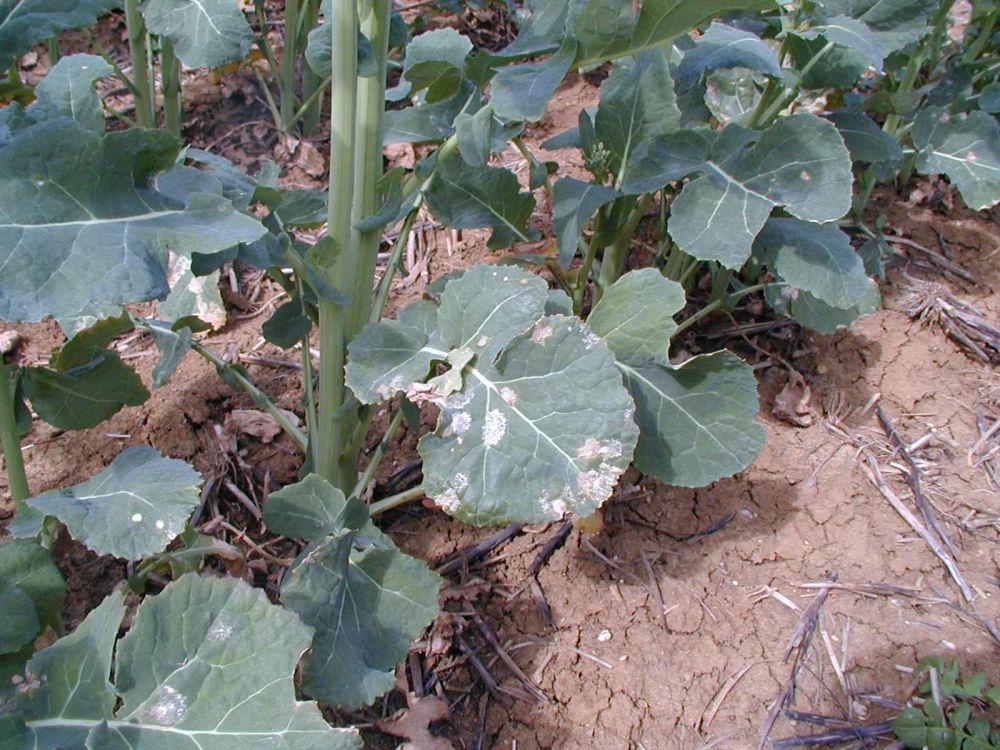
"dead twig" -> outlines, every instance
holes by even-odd
[[[457,553],[438,567],[437,572],[441,575],[448,575],[457,571],[470,561],[482,556],[501,544],[509,540],[520,533],[522,529],[522,524],[511,524],[498,532],[468,548]]]
[[[779,739],[772,742],[772,747],[776,750],[786,750],[790,748],[807,747],[816,747],[841,744],[855,740],[866,740],[876,738],[893,737],[891,721],[868,725],[854,725],[833,730],[824,733]]]
[[[535,601],[543,620],[550,629],[554,626],[551,610],[546,596],[538,578],[541,569],[552,554],[565,543],[572,528],[572,521],[568,519],[538,553],[528,569],[529,580],[532,596]]]
[[[900,297],[900,303],[910,316],[924,323],[938,325],[972,356],[986,364],[1000,364],[1000,329],[991,323],[972,305],[954,295],[944,285],[912,279],[908,287]]]
[[[918,251],[930,261],[934,265],[955,275],[972,284],[978,284],[976,277],[970,272],[927,247],[914,241],[905,238],[888,235],[884,235],[884,239],[888,242],[906,247]]]
[[[474,611],[473,619],[480,633],[486,641],[494,650],[503,662],[531,695],[541,702],[548,702],[548,698],[544,692],[534,684],[502,646],[493,631],[477,611]]]

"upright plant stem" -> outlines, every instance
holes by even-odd
[[[132,78],[135,89],[134,95],[136,119],[140,127],[147,128],[155,127],[153,103],[150,93],[149,67],[150,63],[148,39],[142,17],[138,9],[138,0],[125,0],[124,4],[132,65]]]
[[[49,60],[50,68],[56,64],[60,57],[58,41],[58,36],[53,36],[48,39],[47,47],[48,45]]]
[[[303,63],[303,76],[304,80],[303,95],[304,104],[302,106],[304,113],[300,110],[302,121],[302,128],[305,133],[310,133],[319,125],[322,109],[323,94],[329,81],[316,73],[309,65]],[[320,0],[307,0],[303,37],[306,37],[309,31],[318,25],[320,9]]]
[[[295,75],[299,22],[299,15],[301,8],[301,0],[285,0],[285,11],[284,37],[281,68],[279,78],[281,127],[286,133],[292,126],[292,119],[298,109],[298,102],[295,92]]]
[[[991,37],[998,18],[1000,10],[994,9],[985,19],[977,37],[969,46],[966,50],[962,58],[963,64],[969,64],[976,60],[985,48]]]
[[[181,69],[180,62],[175,55],[173,43],[165,38],[160,39],[161,51],[160,58],[163,92],[165,126],[166,130],[179,138],[181,134],[182,116],[181,84]]]
[[[15,385],[14,374],[18,371],[12,366],[0,366],[0,447],[2,447],[11,492],[15,505],[15,509],[19,509],[30,494],[20,447],[20,440],[17,428],[15,410]]]
[[[356,259],[350,258],[351,224],[355,179],[356,118],[358,100],[357,55],[358,18],[355,0],[332,0],[329,23],[332,37],[330,170],[327,227],[328,236],[333,240],[335,257],[318,259],[332,286],[343,291],[353,291],[357,285],[355,277]],[[349,420],[341,408],[345,400],[344,370],[351,314],[350,308],[321,299],[319,305],[320,331],[320,375],[317,462],[316,472],[346,492],[353,487],[354,478],[345,475],[341,465],[341,448],[352,433],[354,420]]]

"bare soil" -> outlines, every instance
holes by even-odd
[[[720,335],[734,324],[724,316],[709,320],[681,344],[689,352],[730,344],[757,366],[767,444],[754,464],[739,475],[696,490],[666,487],[630,471],[597,531],[574,528],[537,577],[554,624],[545,624],[527,569],[559,526],[530,527],[449,578],[440,621],[416,648],[425,678],[436,673],[453,712],[434,729],[458,748],[638,748],[752,748],[791,668],[782,655],[816,589],[804,586],[834,578],[849,588],[831,590],[803,667],[794,706],[804,711],[876,722],[891,714],[860,695],[901,698],[912,678],[906,671],[927,655],[959,657],[965,671],[983,670],[1000,682],[1000,653],[982,618],[1000,619],[1000,493],[982,468],[971,468],[966,454],[979,437],[976,420],[981,409],[991,423],[1000,416],[1000,378],[967,355],[939,329],[914,322],[897,303],[911,276],[940,280],[994,321],[1000,318],[1000,233],[995,214],[969,212],[947,188],[923,183],[878,193],[875,207],[900,234],[937,250],[943,245],[979,282],[972,285],[941,277],[911,263],[894,265],[883,288],[885,309],[830,337],[814,336],[787,325],[751,337]],[[221,383],[210,364],[191,354],[171,381],[142,407],[126,409],[94,430],[63,434],[37,421],[25,443],[29,483],[35,492],[80,481],[106,465],[124,447],[142,443],[193,463],[206,478],[241,477],[263,503],[267,490],[295,480],[301,455],[284,435],[269,443],[239,435],[235,453],[222,427],[227,413],[253,404]],[[252,77],[232,73],[220,95],[216,82],[192,76],[187,135],[252,169],[267,157],[281,162],[286,179],[299,185],[320,185],[327,153],[320,137],[313,143],[321,162],[265,124],[245,125],[262,113]],[[865,476],[860,445],[876,454],[891,488],[909,504],[902,464],[868,406],[876,397],[908,443],[934,433],[915,454],[925,463],[925,486],[961,556],[959,564],[977,596],[966,604],[939,561]],[[485,232],[455,234],[427,226],[393,289],[393,309],[419,296],[428,281],[456,268],[499,258],[485,248]],[[457,523],[433,508],[417,504],[389,515],[382,524],[404,550],[435,564],[494,532]],[[278,291],[245,270],[228,299],[257,299],[205,342],[215,350],[292,361],[298,357],[264,344],[259,332]],[[70,589],[65,615],[72,627],[126,575],[126,566],[62,539],[56,551]],[[579,108],[597,102],[594,83],[577,77],[564,86],[545,121],[528,133],[530,146],[574,124]],[[508,692],[523,687],[475,633],[472,612],[480,613],[546,701],[511,698]],[[288,410],[297,411],[302,392],[294,369],[250,363],[254,380]],[[24,337],[21,361],[44,361],[61,338],[54,324],[17,326]],[[257,541],[268,538],[230,495],[217,489],[209,507]],[[405,429],[378,474],[382,482],[415,459],[416,436]],[[152,342],[138,337],[119,348],[148,384],[156,357]],[[775,401],[786,401],[789,373],[787,361],[810,388],[789,421],[775,416]],[[273,592],[281,570],[247,547],[251,563],[236,572]],[[499,684],[489,693],[455,641],[461,631]],[[372,722],[404,704],[396,694],[380,706],[343,720]],[[780,718],[772,738],[814,731]],[[394,747],[394,741],[374,729],[365,732],[371,747]],[[535,226],[546,233],[548,207],[540,190]],[[857,583],[901,587],[897,593],[858,593]],[[569,173],[580,166],[575,152],[552,154]],[[0,519],[11,511],[5,476],[0,476]],[[217,528],[217,535],[241,545],[240,535]],[[510,150],[499,162],[518,165],[521,156]],[[397,149],[392,158],[408,159],[407,149]]]

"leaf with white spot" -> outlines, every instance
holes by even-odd
[[[811,114],[796,114],[781,118],[758,137],[748,131],[731,125],[718,135],[705,162],[694,170],[703,173],[686,185],[671,206],[668,232],[683,251],[701,260],[715,260],[732,269],[739,269],[750,256],[753,241],[764,225],[775,207],[782,207],[794,216],[807,221],[828,222],[842,217],[850,208],[853,177],[850,156],[842,138],[832,123]]]
[[[243,59],[249,51],[253,34],[239,3],[234,0],[148,0],[141,9],[149,31],[173,42],[178,59],[188,67],[216,68],[230,62]]]
[[[919,114],[911,133],[914,144],[918,151],[916,169],[925,174],[944,174],[957,186],[968,207],[981,211],[1000,202],[1000,125],[994,117],[982,111],[977,111],[961,116],[950,115],[943,108],[927,108]]]
[[[9,144],[0,149],[0,318],[8,321],[74,318],[103,307],[166,297],[168,291],[165,256],[168,248],[177,254],[212,253],[262,237],[267,231],[256,219],[236,211],[215,179],[201,183],[217,192],[191,192],[181,201],[156,189],[156,174],[173,167],[180,143],[164,131],[133,129],[101,135],[80,128],[75,122],[63,119],[42,123],[17,132]]]
[[[64,522],[74,538],[96,552],[134,561],[163,550],[183,529],[200,499],[201,475],[184,461],[162,457],[155,449],[145,446],[134,446],[119,453],[109,466],[88,480],[68,488],[53,490],[28,499],[27,505]]]
[[[664,362],[643,362],[617,363],[635,403],[635,417],[641,431],[635,454],[635,464],[642,471],[670,484],[691,487],[702,486],[740,471],[753,461],[765,441],[763,429],[757,421],[758,401],[756,381],[750,367],[737,356],[727,351],[695,356],[677,367]]]
[[[637,437],[630,415],[631,403],[607,347],[579,320],[559,315],[544,317],[551,296],[543,279],[514,267],[476,266],[446,284],[438,307],[422,302],[421,320],[436,315],[434,325],[385,321],[367,328],[351,344],[347,369],[348,383],[360,400],[371,403],[408,390],[413,398],[439,403],[442,412],[435,433],[420,440],[425,492],[447,511],[464,521],[480,524],[557,519],[569,511],[587,516],[607,499],[628,463]],[[429,363],[452,361],[452,379],[432,381]],[[471,349],[472,360],[450,354],[463,349]],[[441,385],[454,386],[460,376],[461,388],[448,394]],[[386,373],[400,373],[398,380],[387,382]],[[408,383],[414,373],[423,377]]]
[[[297,701],[294,689],[294,669],[310,642],[312,631],[291,612],[270,603],[263,591],[236,579],[220,579],[187,574],[169,585],[158,595],[144,598],[127,635],[114,645],[125,609],[123,593],[117,591],[91,612],[75,632],[32,657],[12,711],[0,720],[5,750],[36,748],[156,748],[164,750],[247,750],[253,748],[280,748],[284,750],[360,750],[362,743],[356,731],[327,726],[315,703]]]

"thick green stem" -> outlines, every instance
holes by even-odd
[[[625,270],[632,237],[639,222],[642,218],[653,197],[647,193],[638,203],[632,207],[616,235],[614,240],[605,251],[600,274],[600,287],[605,289],[615,282]]]
[[[387,511],[405,504],[410,501],[426,496],[422,484],[378,501],[369,505],[369,513],[373,516],[378,515]]]
[[[981,28],[977,37],[966,50],[962,58],[962,62],[966,65],[975,61],[985,48],[993,33],[997,20],[1000,9],[994,9],[984,20]]]
[[[58,62],[60,57],[58,41],[58,36],[53,36],[48,39],[47,47],[48,45],[49,61],[50,69]]]
[[[898,93],[907,94],[912,91],[917,79],[924,60],[926,49],[922,44],[909,59],[901,82],[897,90]],[[883,126],[883,131],[895,136],[901,122],[901,115],[893,113],[887,116]]]
[[[181,79],[181,65],[175,54],[173,44],[165,38],[160,38],[160,58],[163,93],[165,127],[167,131],[180,138],[182,121]]]
[[[365,469],[351,493],[351,497],[361,497],[367,487],[372,480],[388,449],[394,436],[402,422],[403,414],[402,408],[398,408],[378,445],[373,452]]]
[[[15,506],[15,513],[24,506],[24,500],[31,496],[26,476],[16,419],[15,400],[16,380],[18,369],[11,365],[0,365],[0,438],[0,447],[2,447],[10,489]]]
[[[301,0],[285,0],[284,36],[281,68],[278,78],[278,82],[280,94],[280,109],[282,130],[287,133],[292,125],[292,119],[298,108],[298,102],[295,92],[295,76],[297,52],[299,18]]]
[[[328,20],[332,35],[330,175],[327,226],[327,234],[333,241],[332,258],[320,258],[319,262],[333,287],[345,291],[356,289],[356,259],[351,258],[352,210],[354,203],[354,185],[358,100],[357,49],[358,21],[355,0],[332,0],[331,16]],[[354,421],[341,409],[345,401],[344,371],[351,315],[348,307],[320,299],[319,306],[320,330],[320,374],[317,461],[316,472],[346,492],[353,487],[355,477],[344,471],[340,461],[342,448],[353,431]],[[361,300],[354,300],[355,307]]]
[[[140,127],[147,128],[155,128],[154,103],[150,94],[151,90],[149,73],[150,57],[148,39],[142,16],[138,9],[138,0],[125,0],[125,12],[132,64],[132,79],[134,83],[134,92],[136,119]]]

